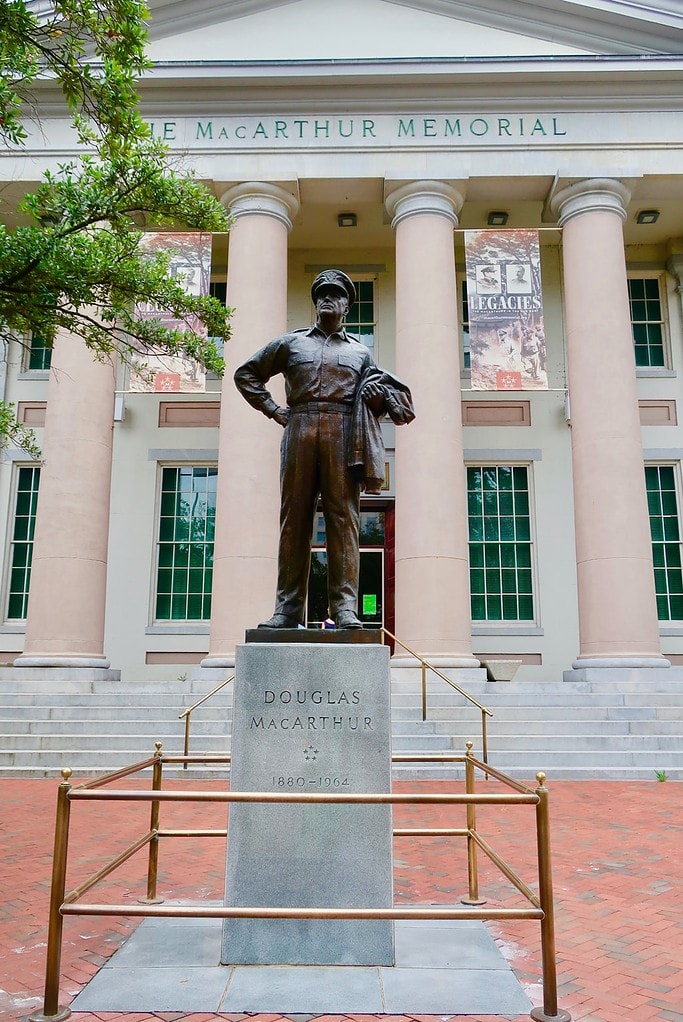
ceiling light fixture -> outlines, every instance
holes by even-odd
[[[501,227],[506,226],[509,218],[509,213],[505,211],[490,211],[487,216],[487,225],[491,227]]]
[[[636,216],[636,222],[639,224],[652,224],[656,223],[660,215],[660,211],[656,209],[646,209],[638,212]]]

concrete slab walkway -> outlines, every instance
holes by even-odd
[[[484,926],[480,921],[397,921],[395,939],[396,967],[278,966],[221,966],[221,919],[147,919],[71,1003],[72,1011],[130,1011],[149,1010],[308,1014],[353,1013],[448,1013],[455,1002],[470,1014],[481,1012],[529,1012],[531,1005],[520,984]]]
[[[683,1022],[683,787],[677,782],[551,782],[550,787],[560,1005],[578,1022]],[[56,781],[0,779],[0,1015],[9,1022],[17,1022],[42,1005]],[[293,1012],[282,1004],[277,1008],[202,1010],[151,1008],[105,1010],[74,1006],[74,1022],[145,1022],[149,1020],[204,1022],[220,1017],[236,1021],[252,1015],[260,1022],[317,1017],[326,1022],[381,1014],[382,1018],[469,1020],[473,1022],[522,1022],[529,1013],[485,1013],[454,1000],[448,1010],[378,1008],[370,997],[354,1010]],[[441,838],[397,839],[395,851],[395,896],[397,904],[454,904],[466,893],[467,879],[463,840]],[[142,805],[90,803],[74,806],[69,884],[76,884],[147,828],[148,808]],[[66,918],[62,966],[61,1004],[68,1004],[108,964],[140,922],[119,916]],[[225,849],[221,839],[169,840],[160,844],[160,892],[165,899],[195,901],[221,898]],[[478,826],[494,847],[532,886],[536,871],[528,807],[480,808]],[[539,926],[534,922],[486,923],[486,928],[534,1005],[541,1003]],[[144,891],[145,857],[139,854],[94,892],[93,900],[135,904]],[[165,827],[222,827],[224,806],[189,804],[163,807]],[[462,826],[462,807],[423,806],[398,808],[396,824],[404,826]],[[481,890],[491,906],[519,906],[520,897],[490,865],[481,862]],[[403,782],[397,790],[453,790],[444,782]],[[221,781],[173,782],[169,785],[220,790]]]

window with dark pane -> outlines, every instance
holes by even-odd
[[[473,620],[529,621],[534,617],[532,578],[532,560],[529,506],[528,472],[526,467],[498,466],[469,467],[467,471],[471,607]]]
[[[346,328],[349,333],[355,336],[369,348],[370,352],[374,353],[374,343],[376,323],[374,293],[374,280],[357,281],[357,279],[354,283],[356,290],[356,300],[350,308],[346,318]]]
[[[227,282],[223,280],[221,281],[211,281],[209,287],[209,295],[216,298],[225,306],[227,299]],[[224,337],[214,336],[210,338],[214,343],[219,352],[223,355],[224,349]],[[208,373],[208,378],[213,379],[217,378],[216,373]]]
[[[28,354],[28,363],[27,367],[28,371],[42,371],[49,370],[51,366],[52,351],[52,347],[46,346],[44,340],[34,335],[31,337]]]
[[[217,468],[213,466],[180,466],[163,468],[160,507],[158,543],[155,618],[159,620],[180,620],[187,621],[208,620],[210,616],[215,520]]]
[[[10,554],[10,570],[7,605],[7,620],[22,620],[26,618],[30,581],[35,521],[40,471],[39,466],[26,466],[18,468],[14,520],[12,526]]]
[[[469,309],[468,301],[467,280],[461,281],[461,318],[463,342],[463,368],[469,370],[471,366],[470,357]]]
[[[683,620],[683,574],[681,552],[681,542],[675,473],[674,466],[646,466],[645,473],[651,532],[656,596],[659,621]]]
[[[628,285],[630,312],[634,343],[635,361],[637,367],[665,367],[664,327],[659,278],[649,278],[628,278]]]

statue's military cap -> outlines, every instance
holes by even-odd
[[[319,290],[325,286],[334,286],[346,294],[350,306],[356,301],[356,292],[354,284],[348,276],[343,271],[336,269],[326,269],[317,275],[311,286],[311,295],[314,303],[316,304]]]

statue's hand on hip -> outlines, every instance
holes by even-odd
[[[287,426],[291,413],[290,409],[285,407],[278,407],[271,417],[283,427]]]

